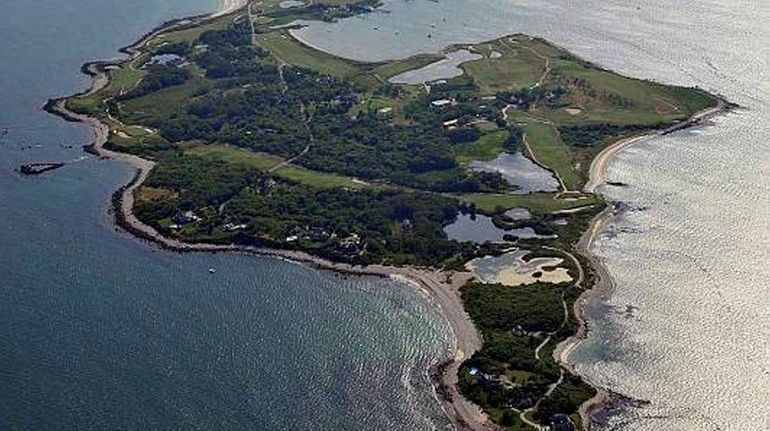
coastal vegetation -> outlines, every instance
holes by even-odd
[[[484,408],[493,421],[511,430],[562,422],[581,425],[577,408],[595,393],[592,388],[560,367],[553,357],[554,346],[575,332],[577,322],[571,307],[592,276],[584,261],[568,253],[605,203],[597,196],[581,192],[592,159],[612,142],[629,136],[670,127],[717,103],[715,98],[702,91],[627,78],[590,64],[543,40],[521,35],[446,50],[468,49],[481,57],[461,64],[462,75],[449,78],[438,77],[419,84],[393,84],[390,78],[441,60],[443,55],[426,54],[382,63],[360,63],[321,52],[296,40],[284,25],[299,19],[332,19],[368,11],[378,3],[328,0],[285,9],[273,0],[253,4],[238,13],[173,28],[147,40],[131,60],[101,65],[110,82],[98,91],[67,99],[70,111],[95,117],[110,128],[106,148],[156,162],[143,184],[135,190],[134,214],[166,237],[185,242],[262,246],[303,251],[335,261],[357,264],[409,265],[459,270],[472,258],[501,254],[512,247],[526,247],[533,255],[562,256],[573,282],[513,286],[472,281],[460,290],[466,309],[483,336],[483,346],[458,371],[461,393]],[[472,169],[472,162],[493,160],[502,153],[522,154],[559,178],[559,192],[518,193],[523,179]],[[444,229],[463,215],[490,215],[496,227],[507,230],[529,227],[541,235],[526,239],[507,234],[505,242],[461,242],[450,238]],[[529,210],[531,220],[514,220],[504,213],[515,207]]]
[[[483,407],[495,421],[511,429],[525,429],[529,426],[521,417],[526,414],[544,424],[552,424],[561,416],[568,417],[570,422],[580,424],[580,418],[575,413],[580,405],[595,394],[595,390],[576,377],[562,370],[552,355],[553,348],[574,330],[574,318],[565,312],[564,303],[571,298],[576,298],[575,287],[569,284],[538,283],[531,285],[514,287],[497,284],[470,283],[463,288],[462,296],[468,312],[483,335],[485,346],[464,364],[460,372],[460,389],[472,400]]]

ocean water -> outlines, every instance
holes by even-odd
[[[448,44],[480,41],[509,33],[521,32],[547,38],[600,65],[633,76],[675,84],[697,86],[722,94],[742,107],[701,127],[648,141],[624,152],[610,166],[609,179],[629,184],[626,188],[604,187],[600,191],[615,200],[626,202],[632,210],[613,221],[602,234],[593,250],[605,261],[618,286],[613,294],[590,309],[591,336],[569,359],[591,381],[643,402],[616,411],[597,426],[603,430],[770,430],[770,415],[766,407],[770,394],[770,264],[770,126],[770,78],[767,73],[770,56],[770,3],[760,0],[649,0],[633,2],[622,0],[498,0],[444,0],[440,2],[391,0],[384,7],[388,12],[347,19],[337,24],[313,24],[295,33],[317,47],[362,60],[379,60],[439,49]]]
[[[447,352],[451,343],[446,326],[433,305],[413,288],[382,279],[346,278],[284,261],[233,254],[174,254],[138,241],[114,229],[108,211],[110,194],[133,175],[129,168],[118,163],[85,158],[80,146],[90,140],[90,131],[82,125],[67,123],[40,110],[47,98],[82,90],[89,82],[78,71],[84,61],[117,56],[116,50],[166,19],[204,12],[217,6],[214,0],[68,0],[44,0],[35,2],[4,2],[0,27],[0,204],[0,429],[97,429],[194,429],[205,430],[244,429],[428,429],[445,423],[427,376],[427,367]],[[37,177],[22,177],[13,169],[29,161],[79,159],[69,165]]]

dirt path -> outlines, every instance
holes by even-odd
[[[312,146],[315,141],[310,124],[312,120],[312,116],[308,114],[305,104],[300,100],[300,115],[302,118],[302,123],[308,137],[308,143],[300,152],[268,169],[268,172],[273,172],[291,164],[295,161],[309,152]],[[285,95],[289,88],[284,73],[284,68],[290,64],[270,51],[270,53],[277,63],[279,77],[282,87],[282,94]],[[255,17],[252,8],[253,5],[260,5],[262,1],[252,4],[248,4],[247,8],[247,15],[251,30],[251,36],[252,46],[261,47],[258,41],[258,37],[254,25],[254,21]]]
[[[561,190],[561,193],[567,193],[571,192],[566,186],[558,172],[554,169],[547,165],[539,161],[532,150],[527,140],[527,135],[525,132],[522,136],[522,141],[526,150],[526,154],[535,164],[548,171],[556,178],[559,183],[559,186]]]
[[[544,69],[543,73],[538,81],[529,88],[531,89],[537,88],[542,85],[551,70],[550,65],[550,59],[546,56],[543,55],[533,48],[529,47],[528,49],[535,55],[545,61]]]

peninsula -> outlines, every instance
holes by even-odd
[[[622,148],[641,137],[685,128],[726,107],[724,101],[701,90],[671,86],[625,77],[591,64],[544,40],[517,34],[481,43],[447,47],[443,52],[378,63],[361,63],[333,56],[301,43],[290,31],[297,20],[330,20],[371,11],[376,1],[320,0],[305,2],[258,1],[229,3],[227,12],[166,23],[125,50],[126,60],[89,63],[82,70],[93,77],[93,87],[81,94],[48,102],[46,109],[69,120],[89,123],[97,136],[89,151],[136,166],[136,177],[113,196],[119,225],[131,232],[173,250],[238,251],[282,257],[347,273],[398,277],[426,290],[447,319],[456,339],[455,354],[434,370],[436,386],[450,420],[460,429],[581,429],[589,427],[586,411],[598,393],[563,362],[577,337],[585,332],[578,305],[582,294],[597,284],[607,287],[611,280],[588,250],[597,226],[612,211],[594,189],[603,182],[607,161]]]

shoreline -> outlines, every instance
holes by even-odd
[[[222,0],[218,11],[211,14],[167,21],[142,36],[132,44],[120,49],[128,58],[88,62],[81,67],[81,72],[91,77],[91,85],[87,90],[68,96],[48,100],[43,109],[68,121],[84,123],[91,127],[94,135],[93,142],[84,146],[84,150],[103,159],[112,159],[128,164],[136,170],[132,179],[113,193],[111,200],[116,225],[136,238],[149,242],[163,249],[176,252],[232,252],[286,260],[321,270],[333,271],[344,275],[385,277],[409,284],[428,296],[429,300],[436,306],[452,332],[451,354],[432,365],[428,371],[438,400],[447,417],[457,429],[484,430],[498,429],[479,406],[467,400],[457,389],[458,371],[463,361],[482,347],[481,336],[464,308],[458,289],[473,276],[468,273],[407,266],[399,267],[379,265],[357,266],[331,261],[297,250],[230,244],[186,243],[163,236],[152,227],[141,222],[133,213],[134,193],[144,182],[156,163],[131,154],[117,152],[103,148],[109,137],[110,127],[97,118],[68,110],[65,103],[72,97],[94,94],[109,85],[110,79],[106,71],[107,66],[129,62],[141,55],[140,48],[157,35],[181,26],[198,25],[212,19],[238,12],[249,4],[249,0]],[[583,312],[587,303],[609,295],[614,287],[611,276],[598,257],[591,254],[590,245],[617,207],[613,202],[593,220],[574,249],[586,259],[596,274],[595,284],[585,289],[573,306],[579,326],[577,333],[558,344],[552,355],[561,366],[584,379],[568,361],[568,356],[588,335],[590,331]],[[627,147],[650,138],[695,126],[717,114],[729,110],[733,105],[718,97],[718,106],[695,113],[691,118],[662,130],[639,136],[622,139],[606,147],[592,160],[585,192],[595,193],[596,188],[604,183],[609,162]],[[621,397],[586,380],[592,386],[597,389],[597,395],[582,405],[579,411],[585,429],[590,429],[591,415],[613,405]]]
[[[215,18],[229,14],[237,11],[247,6],[250,0],[220,0],[220,4],[219,9],[209,16],[212,18]]]
[[[68,98],[94,94],[109,85],[109,78],[104,67],[118,63],[129,62],[141,55],[140,48],[152,38],[179,25],[198,24],[207,20],[236,12],[248,4],[248,0],[223,0],[220,10],[213,14],[169,21],[148,32],[137,41],[119,50],[129,56],[125,59],[87,62],[81,68],[81,72],[91,77],[92,81],[89,89],[72,95],[49,100],[42,109],[69,122],[85,123],[93,131],[93,142],[84,146],[84,151],[103,159],[110,159],[125,163],[134,168],[135,174],[129,182],[119,188],[112,194],[111,201],[116,225],[137,239],[149,242],[163,249],[176,252],[232,252],[285,260],[309,266],[316,269],[333,271],[344,275],[381,277],[393,279],[410,285],[426,295],[437,308],[450,329],[453,342],[450,355],[440,360],[428,370],[432,385],[444,412],[457,429],[479,430],[483,431],[496,429],[481,408],[463,397],[457,389],[457,376],[461,363],[482,347],[481,337],[463,306],[458,290],[469,278],[468,273],[452,272],[413,267],[392,267],[379,265],[357,266],[334,262],[299,251],[240,245],[196,244],[185,243],[163,236],[153,228],[141,222],[133,213],[134,192],[145,180],[156,163],[134,155],[117,152],[103,148],[109,137],[110,127],[97,118],[73,112],[66,108]]]
[[[711,118],[721,113],[726,112],[736,106],[717,95],[717,106],[707,108],[696,113],[688,119],[663,129],[622,139],[607,146],[595,156],[591,163],[589,170],[589,178],[582,190],[587,193],[595,193],[596,188],[605,183],[609,164],[615,157],[625,149],[637,144],[656,137],[663,136],[682,130],[688,129],[699,125]]]
[[[586,288],[573,305],[573,311],[578,324],[578,329],[576,333],[559,343],[553,351],[553,357],[559,364],[570,372],[578,376],[596,389],[597,394],[581,405],[578,411],[584,428],[590,431],[592,419],[596,414],[611,408],[627,398],[592,382],[577,371],[573,363],[569,362],[569,356],[582,343],[587,340],[590,333],[590,323],[585,315],[587,305],[608,298],[616,288],[611,274],[602,261],[600,257],[591,252],[591,248],[596,238],[608,221],[619,213],[619,202],[608,202],[607,207],[593,218],[588,229],[574,246],[575,251],[586,259],[595,273],[594,285]],[[612,160],[628,148],[634,145],[656,137],[663,136],[700,125],[704,122],[722,113],[728,112],[737,106],[716,95],[717,105],[698,112],[688,119],[664,129],[654,132],[622,139],[604,148],[592,161],[589,171],[589,180],[583,188],[584,192],[598,194],[595,189],[606,183],[608,167]]]

